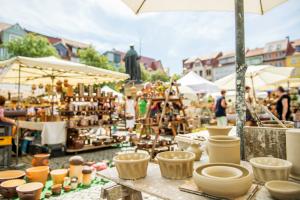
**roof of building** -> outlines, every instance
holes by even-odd
[[[246,57],[251,57],[261,55],[263,55],[264,51],[264,48],[256,48],[254,49],[249,49],[246,53]]]
[[[61,39],[62,43],[63,43],[70,46],[80,48],[86,48],[90,47],[90,44],[88,44],[72,40],[64,38]]]
[[[288,46],[288,41],[289,43],[288,39],[284,39],[284,40],[275,41],[271,42],[265,44],[264,51],[264,53],[267,53],[281,51],[286,51]]]
[[[0,22],[0,32],[1,32],[6,29],[12,26],[11,24],[7,24],[7,23]]]
[[[231,57],[235,57],[235,51],[228,51],[230,52],[226,52],[222,53],[222,56],[218,58],[221,59],[230,58]]]
[[[296,39],[298,40],[291,41],[292,46],[295,48],[296,46],[300,46],[300,39]]]
[[[202,61],[207,60],[214,59],[221,55],[222,57],[222,52],[215,52],[213,53],[208,55],[202,56],[197,57],[200,58]]]

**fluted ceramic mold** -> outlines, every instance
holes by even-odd
[[[166,151],[168,152],[163,152],[159,153],[156,157],[158,161],[161,173],[162,176],[169,179],[184,179],[192,176],[193,172],[193,165],[195,157],[195,154],[191,152],[175,151]]]
[[[266,183],[265,186],[268,190],[272,197],[279,200],[300,200],[300,184],[298,184],[293,182],[285,181],[270,181]]]
[[[202,165],[195,170],[193,174],[193,179],[198,188],[205,193],[218,197],[235,198],[246,194],[250,188],[252,184],[253,177],[249,170],[239,165],[227,163],[212,163],[210,164],[206,164]],[[216,166],[220,167],[219,170],[222,170],[222,167],[230,167],[235,168],[241,171],[242,175],[237,178],[225,178],[221,175],[222,178],[218,177],[208,177],[203,174],[203,170],[210,167],[214,167]]]
[[[231,126],[227,126],[221,127],[223,126],[208,126],[207,129],[209,133],[210,136],[214,136],[221,135],[227,136],[231,130],[232,128]]]
[[[144,178],[147,174],[148,163],[150,159],[149,155],[145,153],[123,153],[125,154],[120,154],[114,157],[113,160],[114,162],[119,175],[119,178],[124,179],[133,180],[137,179]]]
[[[288,179],[292,165],[292,163],[286,160],[276,158],[268,157],[258,157],[250,159],[250,163],[251,163],[255,179],[260,182],[265,182],[273,180],[288,180]]]

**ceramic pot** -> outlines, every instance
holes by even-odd
[[[299,152],[300,146],[300,129],[291,129],[286,131],[286,146],[287,160],[291,162],[293,165],[291,169],[291,174],[289,175],[293,178],[300,180],[300,156],[295,152]]]
[[[29,182],[39,182],[45,185],[48,178],[49,170],[49,166],[36,166],[38,167],[33,167],[26,169],[26,177],[28,178]]]
[[[268,190],[272,197],[279,200],[300,200],[300,184],[294,183],[295,182],[283,181],[279,181],[273,180],[275,181],[270,181],[265,184],[265,186]]]
[[[207,167],[202,170],[202,175],[206,176],[207,177],[215,178],[226,179],[235,179],[240,177],[244,174],[243,173],[240,169],[234,167],[224,166],[210,166],[212,167]]]
[[[257,181],[261,182],[265,182],[273,180],[288,180],[288,179],[292,165],[292,163],[286,160],[276,158],[268,157],[258,157],[250,159],[250,162],[252,166],[254,176]]]
[[[21,170],[8,170],[4,171],[0,171],[0,183],[1,183],[8,180],[15,179],[21,179],[25,176],[25,172]]]
[[[31,182],[33,183],[29,183],[21,185],[16,188],[16,190],[20,199],[21,200],[39,200],[41,196],[42,189],[44,185],[42,183],[38,182]]]
[[[51,191],[53,195],[60,195],[61,193],[62,188],[62,184],[56,184],[51,186]]]
[[[33,167],[38,166],[48,166],[49,164],[49,160],[50,154],[35,154],[33,157],[32,161],[32,165]]]
[[[145,153],[123,153],[125,154],[120,154],[114,157],[113,160],[116,166],[119,176],[119,178],[124,179],[133,180],[142,178],[146,177],[147,173],[148,163],[150,159],[149,155]]]
[[[82,182],[84,186],[90,186],[92,179],[92,168],[88,166],[85,166],[82,171],[83,177],[83,182]]]
[[[55,169],[57,170],[52,170],[50,173],[53,183],[53,185],[59,184],[63,184],[64,183],[64,179],[67,175],[68,174],[68,170],[66,169]]]
[[[200,149],[200,145],[196,143],[192,144],[186,149],[186,151],[191,152],[195,154],[195,161],[200,161],[201,156],[202,154],[202,150]]]
[[[240,164],[240,140],[238,137],[230,136],[213,136],[209,137],[208,142],[207,149],[209,157],[209,162],[212,163],[229,163]]]
[[[169,179],[175,179],[179,180],[181,179],[185,179],[192,176],[193,170],[193,166],[195,158],[195,154],[191,152],[175,151],[168,151],[164,152],[158,153],[156,157],[158,161],[161,173],[162,176]]]
[[[2,182],[0,186],[0,192],[3,197],[9,199],[13,199],[11,198],[17,197],[16,187],[17,187],[26,183],[26,181],[22,179],[12,179],[14,180],[10,180]]]
[[[198,188],[205,193],[211,195],[218,197],[235,198],[243,195],[247,193],[251,186],[253,178],[249,170],[242,166],[234,164],[228,163],[214,163],[212,164],[206,164],[202,165],[195,170],[193,174],[193,179]],[[224,177],[222,172],[214,173],[214,176],[208,177],[203,174],[203,169],[215,166],[220,166],[219,170],[223,170],[222,166],[223,167],[228,167],[235,168],[242,172],[242,175],[238,178],[232,178],[232,176],[228,178]],[[224,171],[225,173],[225,168]]]
[[[70,167],[69,176],[72,177],[77,177],[78,179],[78,183],[81,183],[82,181],[82,172],[84,161],[82,157],[80,156],[74,156],[69,159]]]
[[[233,128],[230,126],[226,126],[222,127],[218,126],[208,126],[207,129],[209,133],[210,136],[214,136],[221,135],[227,136],[231,130]]]

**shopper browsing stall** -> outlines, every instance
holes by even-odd
[[[215,114],[217,121],[217,125],[220,126],[227,126],[227,121],[226,112],[227,104],[225,98],[226,92],[225,90],[221,90],[221,97],[218,98],[216,102],[215,109]]]
[[[4,107],[6,100],[7,99],[3,96],[0,96],[0,122],[3,122],[8,123],[13,125],[17,125],[16,124],[15,120],[8,118],[4,116]]]
[[[282,86],[278,86],[276,93],[277,91],[278,100],[276,102],[276,109],[278,117],[281,120],[290,120],[291,113],[290,106],[290,100],[291,102],[290,96],[286,92]]]

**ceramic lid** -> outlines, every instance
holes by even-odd
[[[82,165],[84,163],[84,159],[80,156],[74,156],[69,159],[69,163],[72,165]]]
[[[25,172],[21,170],[7,170],[5,171],[0,171],[0,180],[14,179],[17,178],[24,176],[25,176]]]

